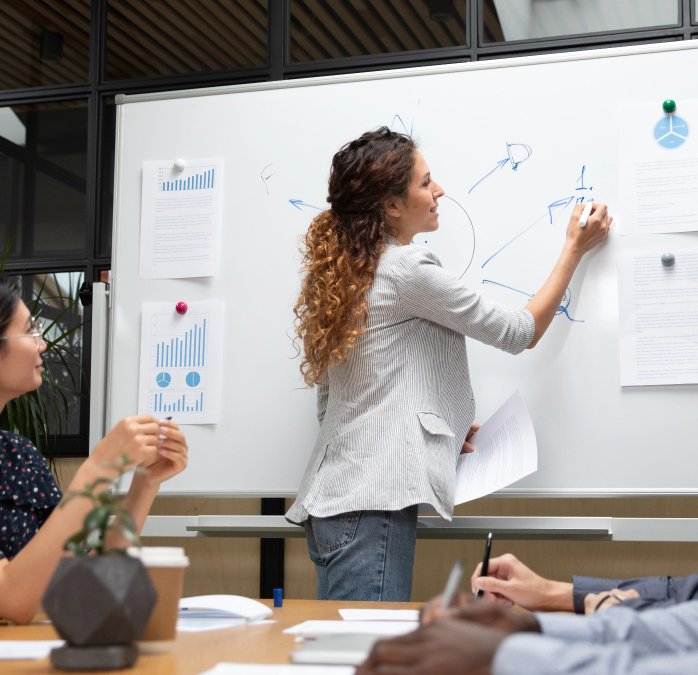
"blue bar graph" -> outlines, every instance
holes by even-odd
[[[180,179],[162,182],[162,191],[204,190],[213,188],[215,183],[215,168],[210,168],[202,172],[191,175],[184,179]]]
[[[158,392],[154,394],[152,404],[152,412],[165,412],[169,411],[180,412],[196,412],[204,410],[204,401],[203,392],[199,392],[195,394],[170,394],[164,393],[165,398],[163,401],[163,393]]]
[[[207,320],[203,319],[201,326],[197,323],[191,328],[185,332],[183,338],[178,336],[170,339],[169,344],[162,340],[156,344],[155,363],[155,368],[192,367],[206,367],[206,356],[205,352]]]

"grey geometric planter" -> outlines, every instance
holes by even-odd
[[[55,667],[70,670],[105,669],[125,668],[134,664],[138,654],[137,648],[133,643],[141,638],[157,599],[157,595],[146,569],[139,559],[118,555],[62,558],[45,593],[42,603],[60,636],[69,644],[52,652],[51,661]]]

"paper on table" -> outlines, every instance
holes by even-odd
[[[175,171],[173,160],[143,162],[139,279],[182,278],[215,276],[217,260],[223,163],[222,157],[196,160],[188,160],[183,171]]]
[[[275,623],[275,620],[260,620],[251,622],[244,618],[202,618],[198,617],[190,618],[178,618],[176,629],[179,632],[199,632],[237,627],[252,626]]]
[[[354,666],[329,666],[307,665],[271,664],[220,663],[199,675],[353,675],[355,671]]]
[[[220,419],[222,384],[222,324],[223,302],[219,300],[189,302],[187,314],[181,315],[175,311],[176,300],[168,303],[142,303],[140,371],[138,414],[150,414],[160,419],[171,415],[176,424],[218,424]]]
[[[402,635],[416,630],[419,626],[418,621],[344,621],[322,620],[309,620],[282,631],[286,634],[291,634],[311,638],[323,635],[357,633],[390,636]]]
[[[669,268],[661,264],[662,251],[627,252],[621,255],[619,261],[620,385],[625,386],[683,384],[698,383],[698,247],[674,250],[675,264]]]
[[[460,504],[490,494],[519,480],[537,470],[537,447],[534,428],[525,404],[517,390],[481,427],[469,441],[475,448],[474,452],[460,457],[458,463],[454,504]]]
[[[695,133],[698,129],[698,100],[681,100],[675,114],[669,116],[663,112],[660,102],[620,107],[620,164],[621,212],[620,231],[622,235],[695,231],[698,227],[698,144]]]
[[[419,610],[411,610],[407,609],[403,610],[364,609],[340,609],[339,612],[343,620],[354,621],[419,621]]]
[[[46,658],[50,653],[52,649],[60,647],[64,645],[64,640],[0,640],[0,660],[29,660]]]

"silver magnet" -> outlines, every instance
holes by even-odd
[[[673,266],[675,262],[675,258],[674,254],[670,253],[664,253],[661,257],[661,261],[664,266],[669,267]]]

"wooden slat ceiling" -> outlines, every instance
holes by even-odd
[[[7,89],[80,82],[86,81],[88,77],[89,34],[90,24],[90,0],[0,0],[0,88]],[[41,35],[45,31],[58,33],[64,36],[63,57],[60,61],[40,60]]]
[[[466,44],[466,0],[453,0],[453,18],[443,22],[432,20],[429,15],[428,3],[423,0],[291,0],[291,57],[293,61],[306,61],[457,46]]]
[[[108,0],[108,49],[106,69],[107,80],[122,79],[153,75],[207,71],[267,64],[267,0],[261,0],[116,0]]]

